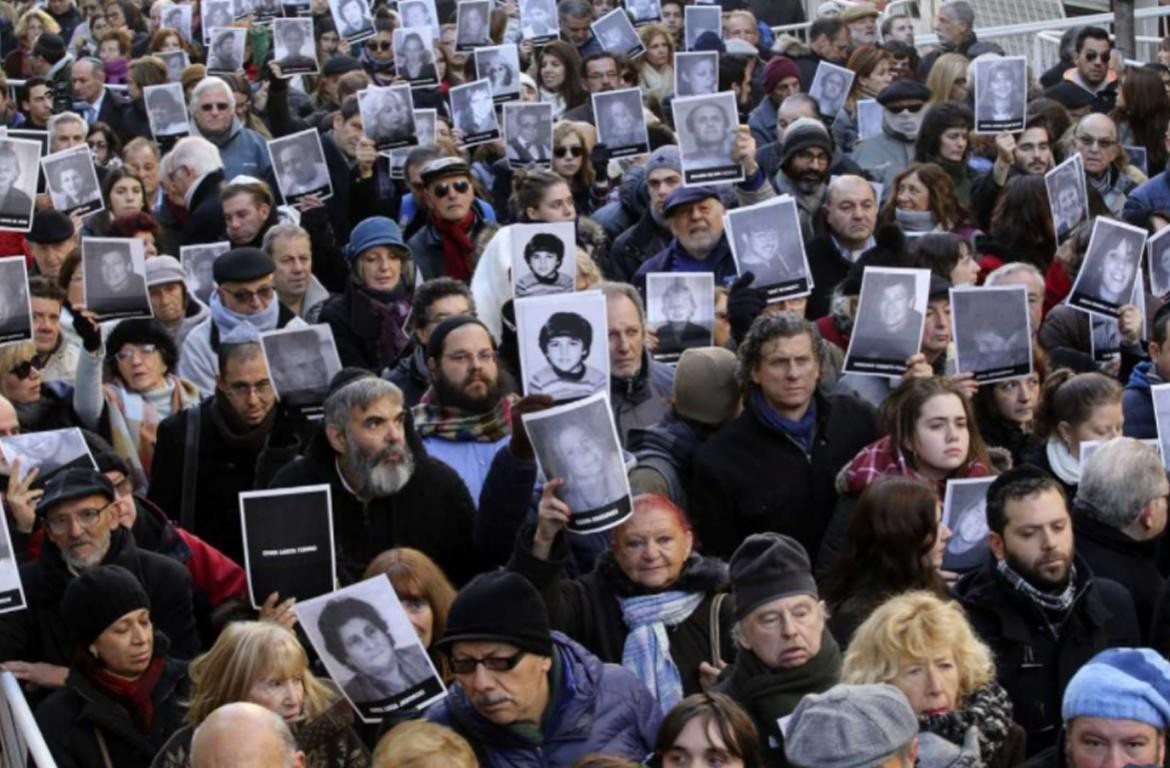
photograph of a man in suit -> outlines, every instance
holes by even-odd
[[[128,247],[120,244],[107,244],[90,263],[97,267],[95,279],[89,278],[87,288],[87,303],[100,313],[137,309],[148,303],[144,278],[133,271],[133,261]]]
[[[914,307],[914,279],[910,277],[883,275],[875,293],[876,305],[866,308],[863,320],[856,325],[859,330],[852,352],[858,357],[883,360],[900,360],[908,358],[913,352],[902,354],[909,345],[916,349],[921,343],[922,313]]]
[[[32,206],[32,201],[29,195],[15,186],[23,173],[19,157],[13,147],[6,142],[0,142],[0,215],[27,217],[31,216]]]
[[[515,161],[524,164],[528,164],[540,161],[548,161],[550,157],[550,147],[539,141],[540,115],[535,111],[526,110],[518,112],[515,117],[512,134],[507,144],[508,155]]]
[[[663,313],[666,319],[656,330],[658,337],[657,353],[679,353],[688,348],[711,345],[712,336],[711,331],[703,326],[693,322],[697,307],[697,303],[690,289],[684,281],[677,280],[668,285],[663,295]]]

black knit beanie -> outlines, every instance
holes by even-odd
[[[554,651],[549,616],[542,598],[535,588],[520,574],[508,571],[495,571],[478,575],[460,591],[451,605],[444,634],[434,645],[447,648],[457,642],[476,641],[507,643],[534,654],[551,657]]]
[[[735,602],[735,616],[737,621],[745,617],[758,607],[775,599],[798,594],[807,594],[817,598],[818,592],[807,553],[800,543],[786,535],[771,532],[749,535],[732,555],[729,568]]]
[[[428,341],[426,351],[427,359],[437,359],[441,353],[446,337],[457,329],[469,324],[476,324],[483,328],[495,346],[495,341],[490,331],[481,321],[471,315],[460,315],[446,318],[434,329]]]
[[[100,565],[85,570],[68,584],[61,602],[62,615],[68,617],[69,633],[75,645],[80,648],[87,648],[111,625],[127,613],[145,608],[150,609],[150,601],[144,589],[138,580],[129,570],[117,565]]]

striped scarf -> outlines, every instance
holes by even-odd
[[[468,413],[462,409],[439,405],[433,401],[433,390],[429,390],[421,403],[411,410],[417,434],[422,438],[431,436],[455,442],[496,442],[511,434],[511,409],[517,398],[514,394],[502,396],[493,410],[480,414]]]
[[[631,671],[657,699],[664,714],[670,711],[683,697],[682,685],[678,667],[671,656],[666,626],[676,626],[686,620],[704,600],[705,593],[672,591],[649,595],[618,598],[624,620],[629,629],[623,648],[622,666]]]
[[[158,426],[162,419],[200,401],[199,393],[194,384],[173,374],[169,374],[167,378],[171,386],[171,413],[160,414],[143,395],[129,391],[119,383],[103,386],[110,431],[111,443],[117,454],[129,464],[136,488],[145,492],[148,487],[157,435]]]

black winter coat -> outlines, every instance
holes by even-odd
[[[832,294],[835,288],[845,277],[851,265],[838,250],[830,235],[826,234],[808,242],[806,246],[807,258],[814,284],[806,306],[805,317],[811,321],[830,314]]]
[[[18,660],[68,666],[72,656],[65,618],[60,612],[60,602],[66,587],[73,577],[56,546],[47,537],[42,541],[39,560],[21,565],[21,580],[28,603],[28,609],[0,615],[0,661]],[[171,656],[182,659],[191,659],[200,651],[200,643],[193,613],[191,578],[185,567],[171,558],[138,548],[129,530],[119,527],[112,532],[109,552],[101,564],[116,564],[128,569],[138,577],[150,599],[152,619],[155,627],[169,638]]]
[[[609,267],[607,271],[608,278],[625,282],[632,282],[635,274],[644,262],[668,247],[673,236],[669,231],[658,225],[647,210],[637,222],[618,236],[609,250]]]
[[[155,755],[175,731],[182,727],[185,708],[182,703],[188,696],[187,663],[168,658],[161,676],[152,693],[154,712],[150,732],[146,733],[139,728],[126,707],[76,669],[71,669],[65,687],[51,694],[37,710],[36,718],[58,768],[145,768],[149,768]],[[97,734],[99,730],[110,757],[110,764],[105,762]]]
[[[1164,579],[1157,567],[1158,540],[1137,541],[1115,528],[1094,519],[1081,510],[1076,510],[1073,515],[1076,551],[1089,565],[1098,578],[1115,581],[1126,589],[1132,598],[1143,644],[1149,640],[1151,623],[1160,590]]]
[[[224,182],[224,174],[221,169],[211,173],[201,181],[192,196],[186,220],[183,226],[179,241],[180,246],[185,245],[211,243],[227,239],[223,209],[220,197],[220,187]]]
[[[408,342],[406,337],[402,336],[402,343],[387,356],[382,350],[381,339],[383,334],[395,333],[395,329],[388,327],[390,320],[372,310],[373,299],[365,295],[351,280],[347,282],[343,293],[331,296],[322,306],[318,320],[329,325],[332,330],[341,364],[346,367],[359,367],[378,374],[394,363]],[[410,302],[408,294],[402,301]]]
[[[1066,685],[1077,670],[1099,652],[1112,647],[1135,647],[1142,644],[1131,598],[1125,588],[1110,579],[1096,578],[1087,562],[1078,556],[1075,563],[1079,588],[1073,604],[1054,638],[1046,617],[1031,600],[1012,587],[998,571],[990,556],[983,567],[966,575],[956,584],[956,595],[965,610],[973,630],[992,648],[999,683],[1007,690],[1014,707],[1013,720],[1026,730],[1029,757],[1055,744],[1062,725],[1061,704]]]
[[[363,502],[347,489],[336,468],[335,454],[323,432],[319,432],[304,455],[277,472],[270,486],[276,488],[328,483],[331,487],[334,535],[339,577],[343,585],[358,582],[375,556],[392,547],[413,547],[430,556],[456,585],[462,584],[479,572],[481,559],[473,534],[475,505],[459,475],[445,463],[428,456],[407,415],[407,442],[414,456],[415,468],[412,477],[398,493]]]
[[[704,554],[727,559],[748,534],[774,530],[797,538],[811,558],[815,558],[838,497],[834,482],[838,471],[863,448],[878,438],[874,417],[867,406],[850,396],[826,396],[816,393],[817,423],[811,455],[790,437],[764,423],[748,395],[743,412],[716,433],[696,451],[689,490],[690,511]]]
[[[621,664],[625,641],[629,631],[622,614],[619,598],[655,593],[630,580],[620,569],[610,551],[603,554],[592,572],[578,579],[560,578],[571,556],[566,534],[558,535],[548,561],[539,559],[532,554],[533,525],[525,525],[519,533],[516,550],[507,568],[525,576],[541,593],[548,608],[552,626],[579,642],[604,662]],[[667,629],[671,657],[677,666],[685,695],[700,692],[698,668],[701,662],[712,663],[710,624],[713,598],[717,593],[730,591],[727,565],[721,561],[692,554],[678,579],[663,591],[704,592],[706,597],[684,622]],[[735,653],[730,630],[734,622],[732,601],[724,599],[720,607],[720,658],[729,662]]]

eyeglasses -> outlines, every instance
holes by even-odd
[[[95,150],[107,150],[109,146],[108,142],[104,141],[89,141],[87,143],[90,149]]]
[[[521,651],[510,657],[488,657],[480,659],[472,658],[451,658],[453,672],[458,675],[469,675],[474,674],[480,665],[491,672],[503,672],[513,670],[527,653],[526,651]]]
[[[560,159],[568,155],[575,158],[582,157],[584,154],[584,148],[580,146],[562,146],[554,149],[554,154],[556,158]]]
[[[392,42],[388,41],[372,41],[365,44],[366,49],[372,51],[387,51],[392,49]]]
[[[1119,142],[1113,139],[1105,139],[1082,135],[1075,135],[1076,141],[1088,147],[1097,147],[1103,150],[1113,149]]]
[[[444,183],[438,183],[432,189],[432,194],[440,198],[446,197],[449,191],[453,190],[459,194],[466,194],[471,188],[470,182],[463,180],[459,180],[450,184]]]
[[[1099,58],[1102,60],[1108,60],[1111,55],[1111,51],[1100,53],[1094,50],[1091,50],[1084,52],[1083,56],[1087,62],[1095,62]]]
[[[221,288],[220,290],[229,295],[239,304],[250,304],[255,298],[262,302],[266,302],[270,300],[274,294],[275,290],[273,286],[264,286],[254,291],[245,290],[229,291]]]
[[[924,104],[920,103],[916,104],[905,104],[898,106],[891,106],[885,107],[891,114],[899,114],[908,112],[916,114],[923,108]]]
[[[28,378],[36,368],[32,358],[17,364],[9,369],[9,374],[15,376],[19,379],[24,380]]]
[[[592,72],[588,74],[589,81],[614,80],[619,77],[619,73],[615,70],[609,70],[611,71],[599,72]]]
[[[45,523],[49,531],[55,535],[62,536],[69,532],[75,518],[83,529],[90,530],[97,524],[103,512],[115,502],[111,502],[100,509],[90,508],[85,508],[77,511],[75,515],[60,514],[47,516]]]
[[[144,357],[158,351],[157,345],[149,344],[134,345],[126,344],[115,355],[118,360],[123,362],[131,360],[135,356]]]
[[[477,353],[463,352],[458,352],[444,355],[443,357],[448,360],[461,366],[466,366],[470,364],[473,359],[481,365],[485,365],[495,364],[498,358],[498,354],[492,350],[482,350]]]
[[[226,103],[220,103],[204,103],[199,106],[202,112],[222,111],[228,111],[233,110],[235,105],[230,105]]]
[[[271,382],[268,380],[263,380],[255,384],[251,384],[246,382],[235,382],[228,385],[229,393],[234,397],[242,399],[246,398],[254,392],[258,396],[263,396],[271,392]]]

